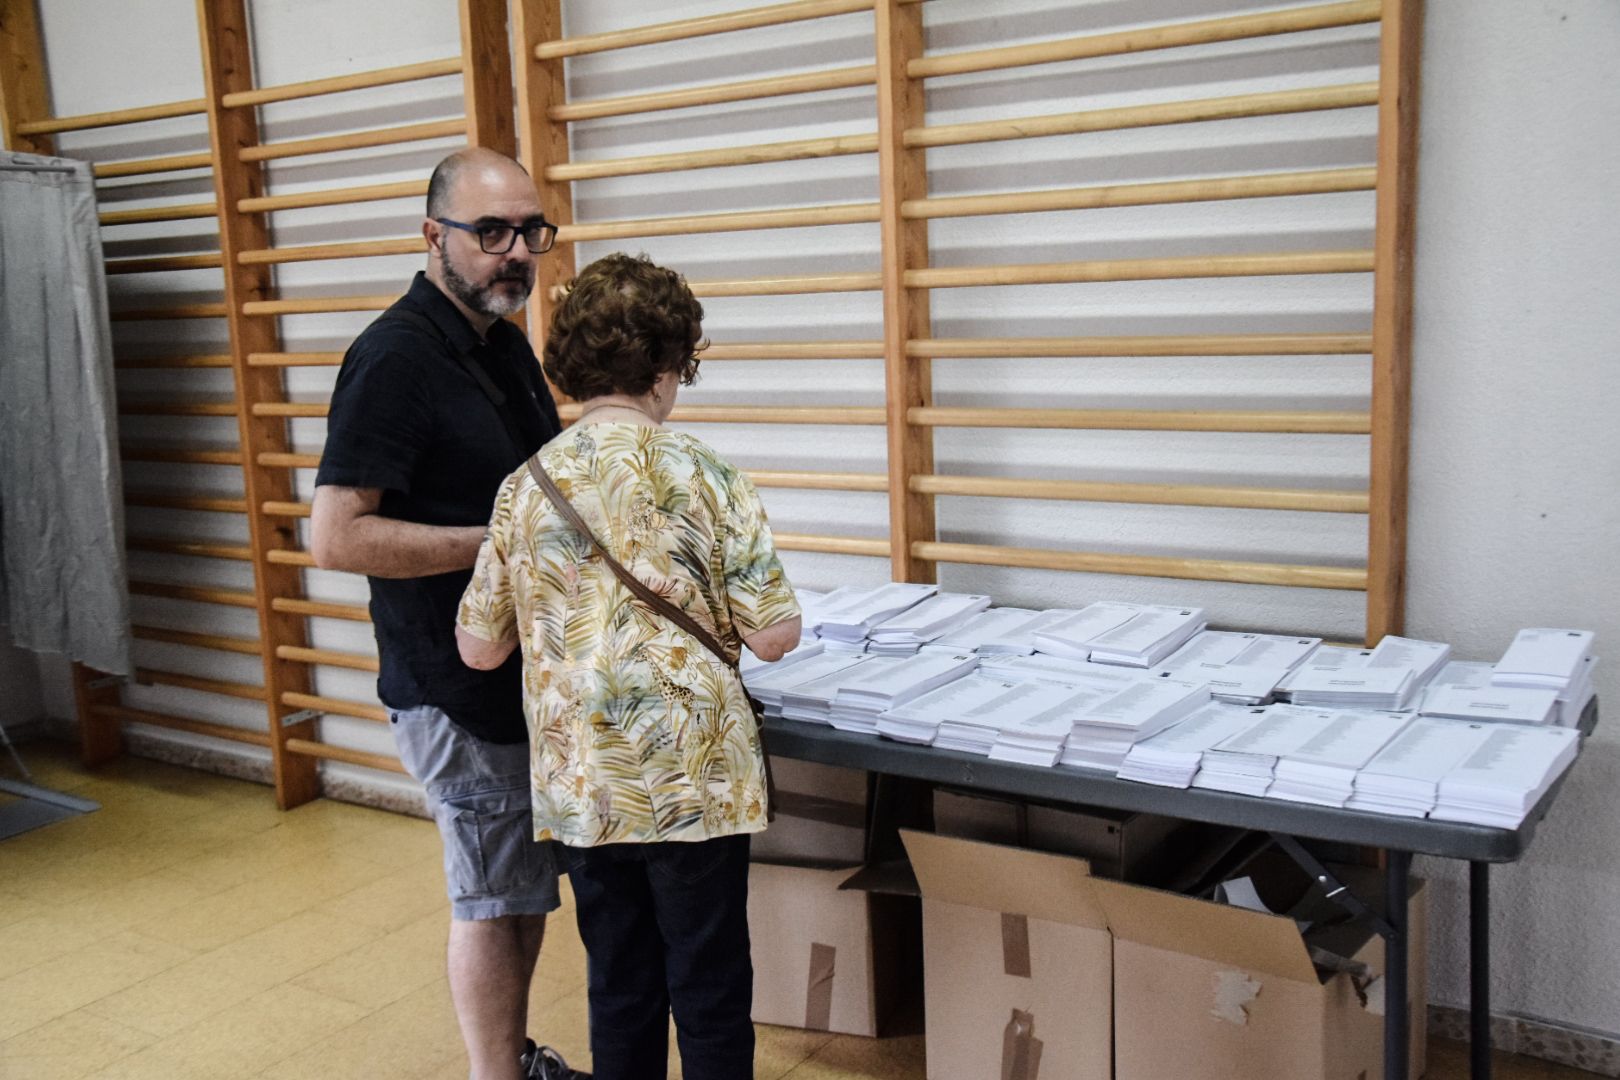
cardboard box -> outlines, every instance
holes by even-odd
[[[934,829],[939,834],[1086,858],[1093,875],[1129,881],[1158,880],[1170,862],[1177,861],[1175,837],[1190,824],[1179,819],[1098,808],[1078,809],[941,788],[934,793]]]
[[[922,989],[918,901],[913,897],[882,895],[841,887],[858,867],[832,869],[754,863],[750,868],[749,920],[755,976],[752,1018],[758,1023],[867,1036],[888,1033]]]
[[[859,863],[867,857],[868,773],[862,770],[842,768],[777,756],[770,759],[776,791],[776,815],[765,830],[752,836],[751,859],[763,862],[804,865],[847,866]]]
[[[1115,1080],[1156,1080],[1176,1076],[1196,1076],[1210,1080],[1375,1080],[1382,1076],[1384,941],[1363,924],[1346,925],[1317,943],[1364,966],[1374,981],[1341,972],[1322,978],[1294,921],[1298,908],[1285,915],[1269,914],[1096,879],[1093,886],[1114,937]],[[1421,1077],[1426,1065],[1426,889],[1416,878],[1409,899],[1410,1076]],[[1374,874],[1353,867],[1333,870],[1370,907],[1381,908],[1382,886]]]
[[[927,1063],[929,1080],[1109,1080],[1112,1071],[1111,940],[1104,915],[1089,886],[1092,879],[1084,862],[1070,857],[911,831],[902,834],[922,891]]]
[[[981,1080],[985,1077],[1104,1080],[1375,1080],[1382,1075],[1382,981],[1358,978],[1368,993],[1365,1005],[1351,973],[1320,976],[1292,915],[1322,899],[1301,887],[1289,915],[1273,915],[1094,877],[1081,859],[910,831],[903,834],[922,892],[929,1080]],[[1426,1063],[1426,891],[1415,879],[1409,903],[1409,983],[1412,1035],[1411,1076],[1421,1076]],[[1363,966],[1372,979],[1383,974],[1383,942],[1361,923],[1336,929],[1316,943]],[[1370,871],[1334,868],[1375,911],[1383,892]]]

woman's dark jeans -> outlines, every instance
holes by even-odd
[[[688,1080],[753,1080],[754,1033],[750,1017],[753,979],[747,917],[748,835],[685,843],[622,844],[567,849],[565,859],[575,896],[578,927],[588,955],[589,1017],[595,1080],[664,1080],[667,1074],[668,1018],[673,1009],[683,1076]]]

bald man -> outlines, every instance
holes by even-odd
[[[452,154],[437,166],[430,181],[423,230],[429,257],[405,296],[367,328],[350,346],[336,381],[312,507],[311,546],[317,567],[367,574],[380,663],[379,698],[387,706],[401,762],[424,786],[442,836],[451,915],[448,962],[450,987],[475,1080],[562,1080],[582,1076],[524,1034],[529,991],[548,913],[560,904],[552,846],[532,840],[527,746],[518,657],[490,672],[464,666],[453,635],[456,616],[501,480],[562,429],[529,340],[504,317],[520,310],[534,285],[537,259],[552,247],[557,229],[543,217],[535,186],[517,161],[477,147]]]

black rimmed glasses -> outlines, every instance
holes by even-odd
[[[439,224],[475,234],[478,238],[481,250],[487,254],[506,254],[514,248],[517,238],[521,233],[526,248],[530,253],[537,254],[548,252],[554,246],[558,227],[542,219],[526,222],[519,227],[503,222],[487,222],[479,224],[469,224],[445,218],[434,218]]]

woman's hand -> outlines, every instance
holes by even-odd
[[[745,644],[759,659],[769,662],[777,661],[796,647],[800,640],[802,631],[802,622],[798,615],[752,633],[741,635]]]

